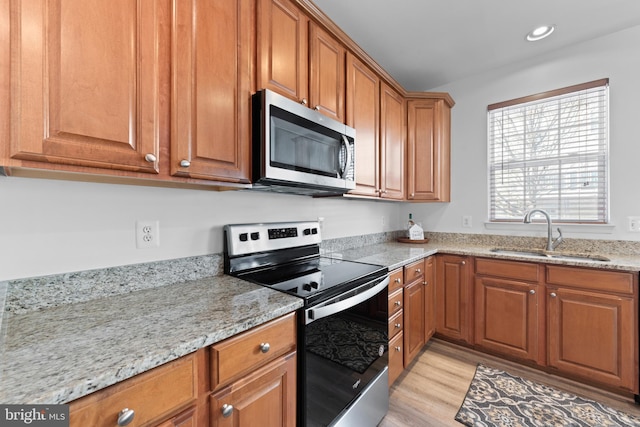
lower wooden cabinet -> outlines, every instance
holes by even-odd
[[[273,362],[253,373],[212,394],[210,398],[210,423],[211,427],[236,426],[291,427],[296,426],[296,353],[292,352],[284,357],[279,358]]]
[[[435,257],[432,256],[424,260],[425,264],[424,285],[425,285],[424,300],[425,318],[424,316],[425,325],[424,330],[426,344],[435,333],[436,329],[436,315],[435,270]]]
[[[475,260],[475,332],[474,341],[476,345],[489,351],[511,356],[518,359],[529,360],[543,365],[545,358],[538,350],[544,351],[544,343],[540,343],[540,337],[544,336],[544,298],[539,285],[540,276],[538,264],[512,261],[479,259]]]
[[[436,332],[439,336],[456,341],[471,343],[472,337],[473,292],[470,269],[470,258],[465,256],[443,254],[437,256],[436,263]]]
[[[404,364],[405,369],[417,355],[425,344],[425,308],[424,259],[416,262],[409,264],[404,267],[404,278],[405,282],[404,293]]]
[[[389,344],[389,385],[391,386],[402,372],[404,368],[404,345],[403,341],[404,321],[403,298],[403,286],[404,282],[403,277],[403,269],[400,268],[390,273],[390,280],[388,288],[388,304],[389,326],[388,330]]]
[[[615,272],[608,272],[560,267],[551,267],[549,277],[554,283],[547,286],[549,365],[561,372],[581,379],[631,391],[638,394],[638,329],[637,304],[634,300],[634,294],[637,294],[637,276],[629,273]],[[587,290],[576,287],[558,286],[563,283],[570,286],[575,278],[588,272]],[[620,293],[611,293],[611,288],[617,289]]]

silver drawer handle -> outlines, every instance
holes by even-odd
[[[260,349],[262,353],[267,353],[270,349],[270,344],[268,343],[261,343],[260,345]]]
[[[145,155],[145,161],[149,162],[150,163],[155,163],[157,159],[158,158],[154,155],[155,154],[149,153]]]
[[[228,418],[233,412],[233,406],[228,404],[224,404],[221,409],[222,416],[225,418]]]
[[[118,416],[117,425],[120,426],[125,426],[132,422],[134,418],[135,414],[134,410],[128,409],[129,408],[125,408],[120,411],[120,412]]]
[[[184,159],[180,161],[180,166],[185,168],[190,167],[190,161],[189,161],[185,159]]]

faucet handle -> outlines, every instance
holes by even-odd
[[[563,242],[563,236],[560,227],[558,227],[557,230],[559,234],[559,236],[553,241],[552,245],[552,249],[554,249]]]

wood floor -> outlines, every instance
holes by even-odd
[[[453,419],[463,401],[476,369],[477,362],[535,381],[549,385],[583,397],[595,400],[609,406],[628,413],[640,416],[640,407],[634,403],[631,397],[621,396],[581,384],[498,358],[453,345],[440,340],[432,339],[414,361],[395,382],[390,391],[390,406],[387,416],[380,422],[379,427],[401,427],[462,426]]]

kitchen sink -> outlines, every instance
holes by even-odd
[[[592,254],[562,253],[564,252],[553,252],[542,250],[511,248],[494,248],[489,251],[496,253],[531,256],[536,257],[570,260],[593,261],[607,262],[611,259],[600,255]]]

